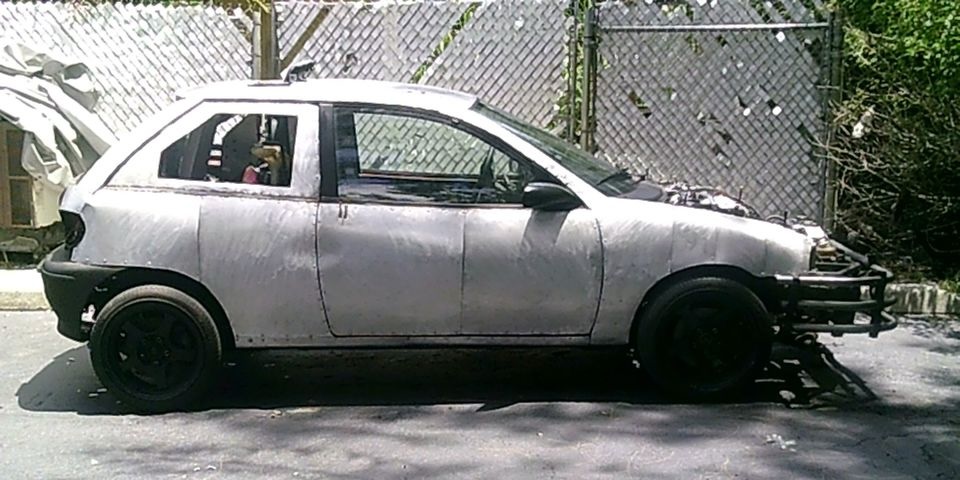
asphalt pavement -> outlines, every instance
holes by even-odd
[[[0,478],[192,478],[329,478],[333,479],[452,478],[729,478],[960,479],[960,321],[906,319],[900,328],[873,340],[863,336],[821,337],[822,348],[779,347],[769,370],[745,398],[730,403],[680,404],[660,395],[620,352],[549,349],[292,352],[257,352],[232,358],[214,395],[194,411],[147,416],[130,413],[95,379],[85,346],[57,336],[54,316],[48,312],[0,312]]]

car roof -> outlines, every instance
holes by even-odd
[[[294,82],[287,82],[278,80],[266,81],[252,81],[248,80],[211,83],[182,92],[179,96],[185,98],[196,98],[206,100],[302,101],[311,102],[364,103],[408,106],[431,109],[444,108],[455,108],[470,109],[478,100],[476,96],[453,90],[431,86],[372,80],[348,79],[320,79]]]

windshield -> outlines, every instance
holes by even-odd
[[[580,178],[608,196],[619,196],[633,191],[637,183],[630,175],[608,163],[603,161],[549,133],[521,121],[507,114],[478,102],[473,108],[480,113],[495,121],[530,143],[537,147]]]

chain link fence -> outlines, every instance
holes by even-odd
[[[828,30],[819,0],[697,0],[662,2],[603,2],[599,7],[597,69],[582,68],[592,46],[580,21],[580,0],[418,1],[345,2],[290,0],[271,2],[206,0],[198,2],[0,2],[0,21],[6,26],[1,39],[80,59],[90,67],[101,96],[95,111],[116,133],[125,132],[171,101],[179,90],[215,81],[249,78],[264,74],[264,57],[275,58],[273,75],[300,61],[317,61],[313,76],[374,79],[434,85],[474,93],[491,104],[559,134],[582,134],[609,161],[660,180],[683,180],[739,191],[762,211],[820,214],[825,170],[815,147],[825,135]],[[263,25],[270,25],[268,46],[264,42]]]
[[[573,20],[568,11],[569,0],[502,0],[479,2],[428,2],[382,3],[293,1],[277,3],[279,48],[282,68],[301,59],[319,62],[313,75],[322,78],[361,78],[425,84],[459,90],[471,93],[532,123],[562,132],[566,126],[565,112],[556,107],[566,88],[564,70],[567,59],[567,39]]]
[[[681,181],[723,188],[737,197],[742,189],[744,199],[764,213],[805,214],[814,218],[821,216],[825,169],[816,147],[826,134],[825,85],[828,63],[829,27],[818,10],[794,0],[761,3],[731,0],[716,2],[629,2],[605,2],[599,9],[599,42],[597,62],[594,145],[600,155],[618,165],[662,181]]]
[[[429,2],[372,4],[305,1],[281,2],[277,4],[280,66],[282,70],[300,61],[318,62],[311,76],[319,78],[359,78],[423,84],[444,87],[471,93],[523,119],[561,134],[566,130],[569,112],[559,108],[558,103],[565,94],[568,34],[573,24],[566,0],[525,1],[521,0],[502,0],[483,2]],[[419,151],[421,156],[404,157],[402,166],[397,165],[398,156],[378,168],[406,168],[417,171],[460,172],[479,171],[486,150],[470,143],[476,142],[452,129],[439,128],[408,119],[366,122],[362,116],[358,121],[358,134],[370,139],[365,146],[378,152]],[[445,158],[443,164],[423,164],[425,158]],[[371,168],[372,157],[360,155],[363,168]],[[418,147],[405,150],[401,145],[414,140]],[[449,152],[438,157],[427,152]]]
[[[562,132],[567,123],[556,103],[565,93],[566,42],[573,20],[568,11],[569,0],[456,2],[452,1],[408,2],[396,1],[368,2],[286,1],[256,3],[207,0],[203,2],[166,3],[140,2],[0,2],[0,22],[8,26],[1,39],[23,43],[38,51],[51,51],[81,59],[92,69],[101,97],[97,110],[105,122],[118,133],[130,129],[175,98],[176,91],[210,82],[253,77],[257,53],[255,33],[260,8],[273,6],[280,71],[300,60],[316,60],[315,78],[361,78],[436,85],[471,92],[531,122]]]
[[[1,40],[21,43],[36,51],[56,53],[81,60],[92,70],[100,96],[96,110],[104,122],[118,134],[133,128],[148,116],[174,100],[176,91],[214,81],[249,78],[252,22],[249,9],[218,6],[211,2],[167,3],[163,4],[131,2],[1,2],[0,21],[4,28]]]

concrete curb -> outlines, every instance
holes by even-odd
[[[19,311],[28,310],[48,310],[50,309],[43,292],[0,292],[0,311],[8,311],[15,310]]]
[[[960,314],[960,295],[948,292],[940,288],[936,284],[916,283],[897,283],[887,286],[886,295],[890,298],[898,301],[891,309],[894,313],[911,314]]]
[[[50,309],[44,295],[42,281],[38,271],[34,269],[9,269],[0,271],[0,310],[39,310]]]

